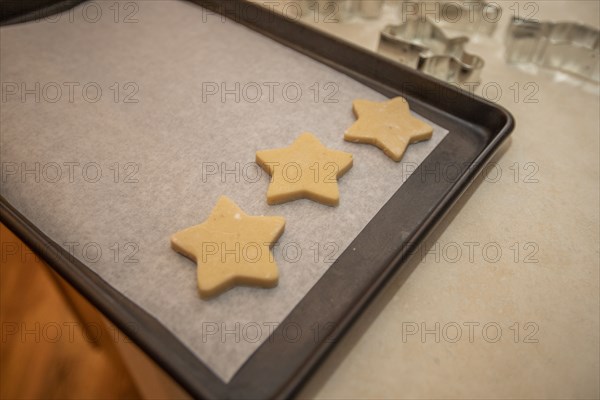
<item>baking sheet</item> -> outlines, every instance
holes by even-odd
[[[137,2],[132,21],[125,23],[123,12],[117,20],[109,3],[96,2],[103,16],[91,23],[91,8],[85,4],[59,18],[1,28],[0,73],[2,84],[1,131],[2,195],[41,230],[138,305],[162,322],[226,383],[291,310],[421,162],[448,132],[435,124],[432,140],[410,146],[401,164],[391,161],[376,147],[343,142],[343,132],[354,120],[350,105],[355,98],[383,100],[383,96],[348,77],[244,27],[184,2]],[[169,235],[204,220],[221,194],[228,195],[251,215],[280,215],[286,217],[286,229],[273,253],[280,270],[280,284],[274,289],[236,288],[209,302],[197,297],[195,264],[169,249]],[[302,131],[314,132],[326,146],[353,153],[355,166],[340,180],[341,205],[334,208],[303,200],[272,207],[266,204],[267,176],[263,173],[256,179],[255,150],[288,146]],[[216,90],[220,93],[203,96],[207,89]],[[63,91],[57,101],[56,83]],[[230,90],[224,99],[220,94],[223,89]],[[263,96],[255,102],[259,87]]]

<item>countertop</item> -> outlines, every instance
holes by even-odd
[[[505,1],[500,25],[492,37],[478,35],[466,47],[486,60],[481,83],[476,92],[505,107],[515,116],[516,126],[511,138],[411,261],[356,323],[300,394],[301,398],[592,398],[600,397],[599,293],[599,165],[600,107],[598,86],[557,72],[506,65],[503,55],[505,26],[516,12],[543,20],[572,20],[599,27],[599,3],[594,1],[547,1],[525,2]],[[387,3],[385,16],[376,20],[357,19],[346,23],[323,23],[322,18],[303,17],[306,22],[372,50],[376,49],[379,28],[391,20],[394,7]]]

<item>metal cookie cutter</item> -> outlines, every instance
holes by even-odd
[[[475,55],[470,54],[464,51],[464,45],[469,39],[463,36],[451,39],[447,38],[442,31],[426,18],[410,19],[399,25],[388,25],[380,32],[379,52],[403,64],[422,71],[439,79],[459,83],[478,83],[480,79],[480,73],[484,63],[483,59]]]
[[[571,73],[600,83],[600,63],[599,58],[600,34],[599,30],[582,24],[569,22],[541,22],[513,17],[508,29],[506,39],[506,58],[508,62],[516,64],[532,64]]]
[[[491,2],[489,3],[484,0],[472,0],[463,2],[446,0],[406,0],[402,3],[401,10],[401,17],[405,18],[409,17],[430,18],[437,24],[444,28],[468,32],[478,33],[491,36],[497,27],[502,15],[502,9],[497,3]]]

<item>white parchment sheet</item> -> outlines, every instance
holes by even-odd
[[[356,97],[383,101],[383,96],[336,71],[229,20],[224,21],[191,3],[168,1],[136,2],[138,9],[124,8],[132,2],[120,3],[117,15],[112,2],[87,3],[58,17],[0,29],[2,98],[1,121],[2,195],[40,229],[114,287],[165,325],[223,380],[228,382],[276,324],[281,322],[416,167],[448,133],[436,125],[432,140],[410,146],[401,164],[391,161],[376,147],[343,142],[343,132],[354,120],[351,104]],[[203,221],[223,193],[251,215],[280,215],[286,217],[286,229],[273,253],[280,270],[280,286],[270,290],[238,287],[208,302],[198,298],[195,263],[169,249],[170,234]],[[330,207],[304,200],[269,207],[266,202],[268,177],[253,165],[256,150],[288,146],[303,131],[313,132],[326,146],[354,154],[354,167],[340,179],[340,206]]]

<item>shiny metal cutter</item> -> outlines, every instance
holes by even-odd
[[[518,64],[533,64],[543,67],[550,68],[574,74],[593,81],[600,82],[600,59],[599,55],[600,37],[599,30],[582,24],[569,22],[542,22],[513,17],[506,34],[506,58],[509,63]]]
[[[463,36],[450,39],[446,37],[444,33],[427,18],[412,18],[399,25],[388,25],[380,32],[379,52],[403,64],[422,71],[439,79],[451,82],[462,83],[478,83],[480,79],[480,72],[484,65],[483,59],[475,55],[470,54],[464,51],[464,45],[469,39]]]

